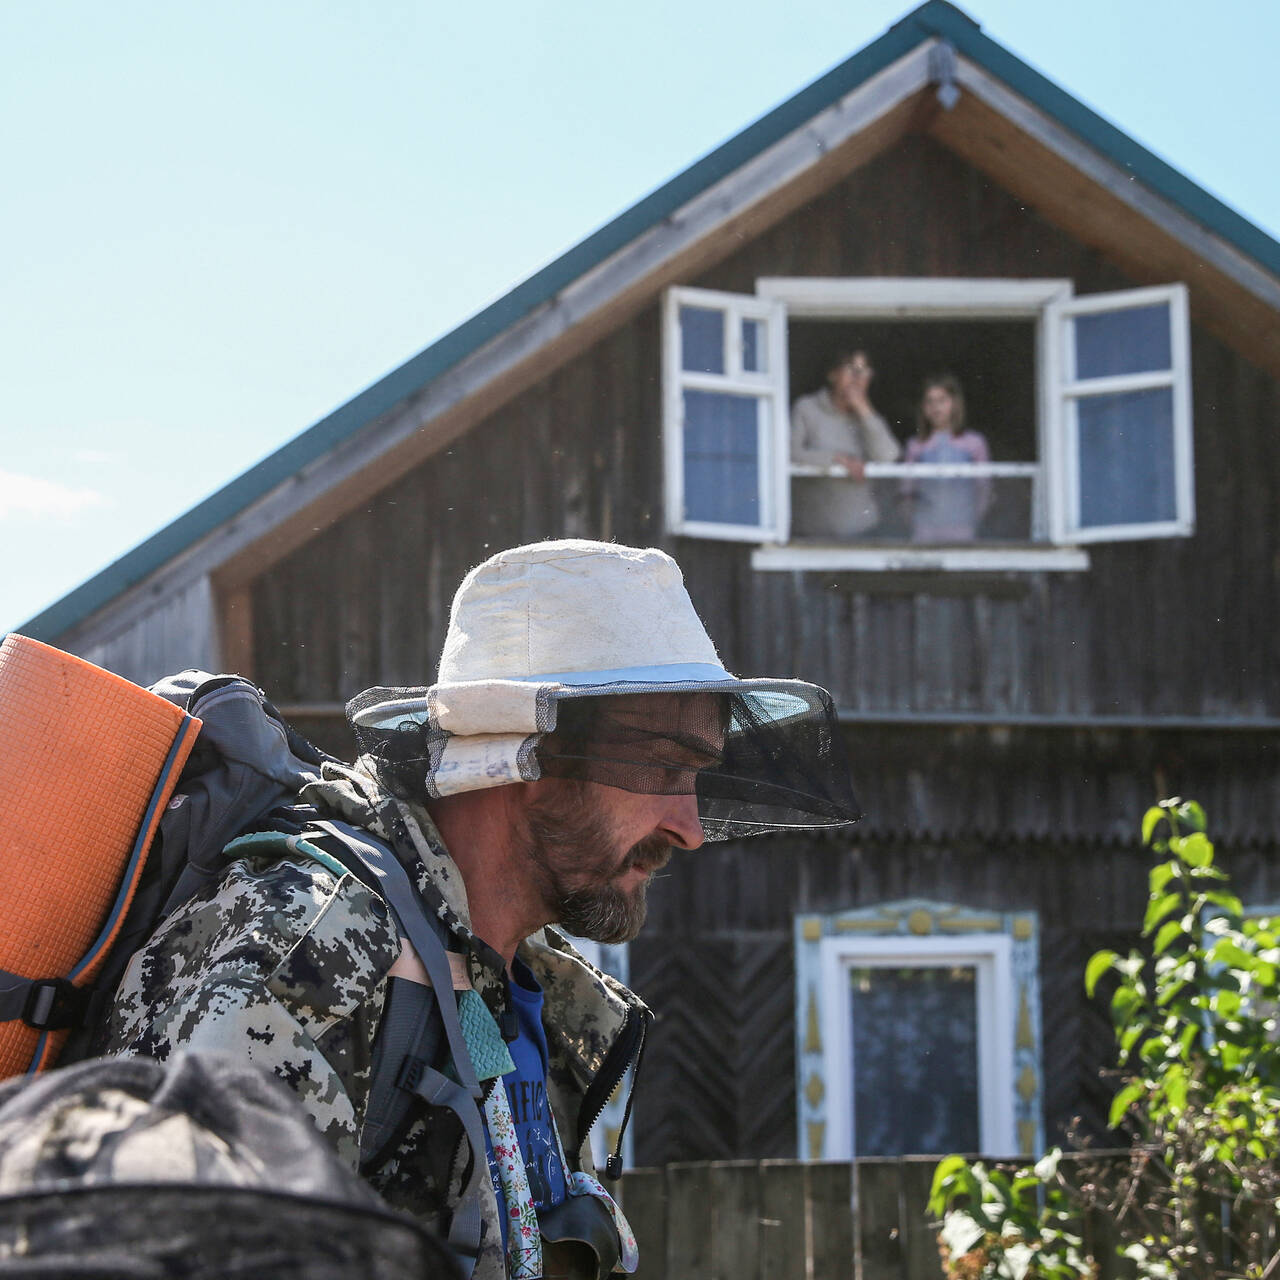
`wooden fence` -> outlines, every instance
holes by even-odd
[[[937,1157],[905,1157],[897,1159],[864,1159],[853,1162],[745,1161],[679,1164],[627,1172],[622,1183],[623,1208],[637,1235],[640,1251],[639,1280],[942,1280],[936,1232],[925,1211]],[[1085,1223],[1086,1241],[1101,1264],[1101,1280],[1117,1278],[1106,1222]]]

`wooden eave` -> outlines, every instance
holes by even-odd
[[[1069,235],[1101,253],[1140,284],[1180,281],[1189,285],[1193,318],[1272,376],[1280,379],[1280,279],[1197,222],[1170,201],[1159,196],[974,63],[960,57],[956,76],[961,95],[953,111],[934,110],[926,132]]]

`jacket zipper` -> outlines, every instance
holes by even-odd
[[[612,1181],[621,1176],[623,1164],[621,1153],[623,1140],[629,1120],[649,1025],[654,1015],[646,1008],[629,1004],[622,1029],[587,1091],[580,1109],[578,1125],[578,1144],[580,1148],[596,1123],[617,1086],[634,1063],[635,1068],[614,1152],[606,1157],[605,1175]]]

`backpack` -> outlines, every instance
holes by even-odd
[[[26,1072],[33,1073],[91,1055],[95,1032],[132,954],[148,939],[162,920],[206,885],[219,879],[226,866],[223,849],[234,836],[295,795],[305,783],[317,777],[324,756],[288,727],[259,689],[238,676],[213,676],[193,669],[160,681],[149,691],[177,707],[198,730],[177,778],[158,783],[152,804],[160,812],[147,818],[155,837],[121,868],[100,937],[93,943],[94,971],[90,981],[76,981],[86,962],[81,958],[69,974],[8,975],[0,992],[0,1023],[19,1019],[42,1034]],[[68,1033],[60,1049],[48,1042],[58,1033]],[[99,788],[89,789],[91,802],[110,792]],[[71,674],[88,665],[69,658]],[[48,929],[48,921],[37,920],[24,927]],[[66,657],[55,652],[50,661],[61,664]]]
[[[432,987],[396,980],[379,1029],[366,1125],[362,1133],[361,1168],[365,1173],[385,1162],[413,1118],[416,1099],[451,1110],[459,1119],[475,1154],[472,1173],[452,1222],[448,1239],[465,1273],[473,1267],[480,1236],[479,1178],[488,1175],[478,1101],[482,1096],[453,1000],[437,1000],[436,991],[452,991],[446,926],[424,905],[394,852],[366,832],[298,806],[298,793],[330,758],[289,727],[262,691],[242,677],[190,670],[160,680],[149,691],[179,708],[199,730],[175,783],[156,797],[170,796],[159,814],[154,841],[125,867],[96,950],[93,981],[74,983],[84,961],[70,972],[34,977],[0,972],[0,1024],[20,1020],[41,1034],[28,1074],[91,1057],[97,1050],[110,1002],[131,957],[169,916],[203,888],[219,880],[235,854],[225,855],[226,846],[242,832],[287,824],[312,836],[385,901],[431,977]],[[49,1046],[66,1034],[60,1051]],[[11,635],[26,646],[46,647]]]
[[[456,1265],[443,1242],[419,1221],[389,1208],[335,1153],[291,1089],[234,1053],[180,1050],[163,1064],[143,1057],[96,1058],[26,1080],[20,1077],[0,1083],[0,1280],[133,1280],[161,1276],[203,1280],[241,1280],[254,1276],[285,1280],[459,1280]]]

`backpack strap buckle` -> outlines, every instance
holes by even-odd
[[[410,1092],[416,1092],[422,1080],[424,1069],[427,1065],[423,1059],[408,1054],[403,1061],[397,1076],[396,1083],[399,1087]]]
[[[75,986],[67,978],[33,980],[31,984],[21,1016],[27,1025],[43,1031],[62,1030],[80,1025],[87,1003],[88,993]]]

